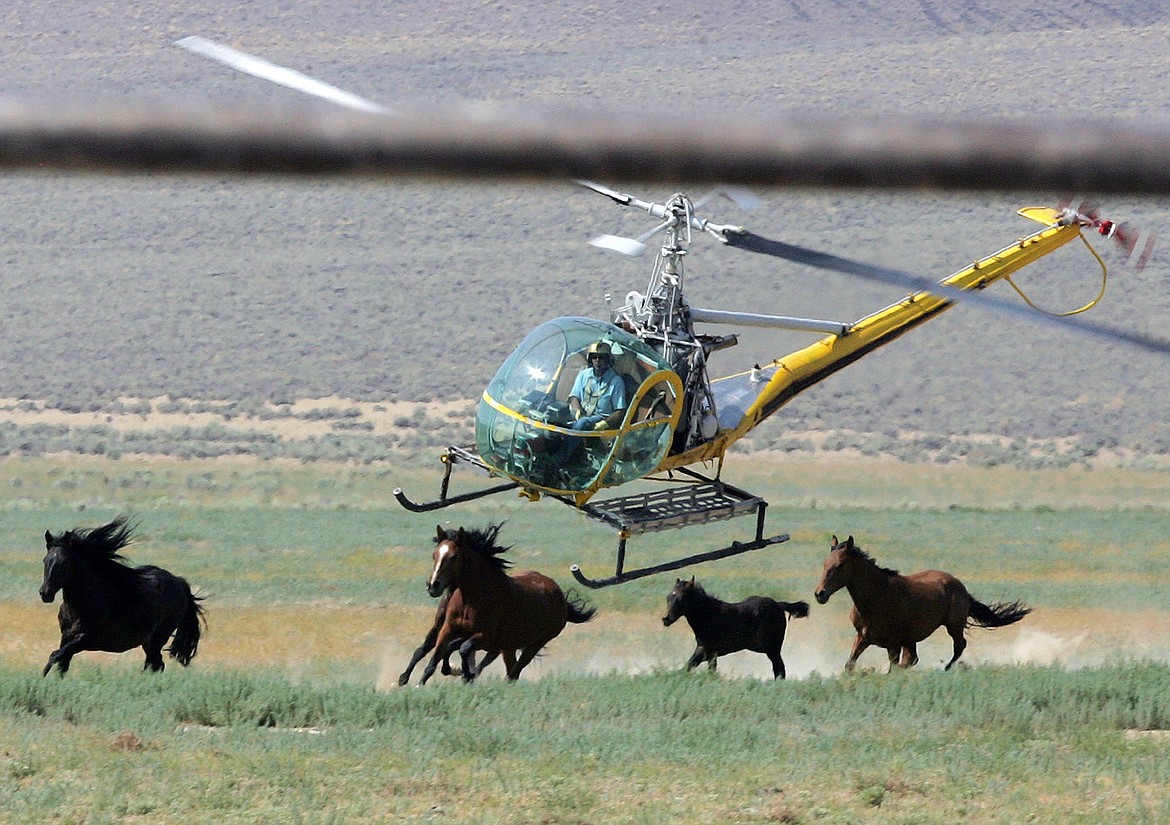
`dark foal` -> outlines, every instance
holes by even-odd
[[[678,579],[667,599],[667,612],[661,621],[668,627],[681,617],[685,617],[696,637],[696,649],[686,664],[689,670],[705,660],[710,670],[715,670],[717,656],[747,650],[767,655],[772,664],[774,679],[785,679],[786,672],[781,652],[787,626],[786,615],[801,619],[809,614],[808,602],[783,602],[762,596],[752,596],[738,603],[726,603],[708,594],[693,578],[688,581]]]

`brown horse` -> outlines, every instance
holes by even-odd
[[[442,595],[431,627],[421,645],[415,650],[407,667],[398,680],[399,687],[407,684],[414,668],[424,657],[434,649],[440,632],[447,621],[448,614],[457,617],[463,610],[462,597],[458,590],[448,590]],[[459,638],[450,641],[445,654],[441,661],[440,672],[444,675],[452,675],[456,673],[450,666],[449,657],[465,639]],[[477,669],[481,671],[497,657],[493,654],[487,654]]]
[[[414,668],[422,658],[434,648],[439,632],[446,620],[446,616],[449,609],[453,591],[449,590],[442,595],[431,627],[420,646],[414,652],[408,665],[397,681],[401,687],[407,684]],[[441,672],[445,675],[452,675],[453,671],[449,663],[449,657],[445,657],[441,663]],[[461,609],[461,602],[456,605],[456,609]]]
[[[433,598],[453,587],[451,602],[460,601],[459,609],[452,611],[450,602],[434,644],[435,651],[421,679],[425,684],[445,655],[457,647],[461,655],[463,680],[473,680],[486,664],[497,656],[503,656],[508,680],[514,680],[543,647],[560,633],[567,622],[582,623],[591,620],[597,611],[577,599],[568,599],[555,581],[533,570],[513,575],[506,573],[510,563],[501,556],[508,549],[495,543],[501,525],[492,525],[485,529],[448,532],[438,525],[433,556],[434,567],[428,581],[428,591]],[[485,658],[477,669],[473,660],[474,650],[484,650]]]
[[[953,639],[953,656],[945,669],[951,669],[966,647],[964,629],[974,626],[989,628],[1001,627],[1018,621],[1032,611],[1018,601],[986,605],[974,599],[958,579],[946,572],[929,570],[902,577],[896,570],[881,567],[849,537],[841,544],[833,535],[830,552],[824,563],[823,577],[814,594],[818,603],[825,604],[832,594],[845,586],[854,602],[850,617],[857,633],[845,670],[852,671],[861,653],[871,645],[887,649],[891,671],[895,665],[907,669],[918,662],[916,645],[942,625]]]

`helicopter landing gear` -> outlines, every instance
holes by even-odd
[[[507,491],[517,489],[520,485],[515,482],[508,482],[480,490],[454,496],[448,495],[450,477],[452,469],[456,463],[464,463],[485,474],[491,473],[475,453],[473,448],[450,446],[440,459],[444,466],[444,473],[441,483],[439,498],[428,502],[415,502],[408,498],[402,488],[397,488],[392,492],[399,504],[409,511],[417,513],[427,512]]]
[[[617,529],[619,538],[614,576],[597,579],[587,577],[576,563],[569,570],[577,581],[588,588],[597,589],[704,562],[737,555],[787,541],[791,538],[786,534],[764,537],[763,532],[767,503],[759,497],[716,478],[710,478],[684,467],[674,470],[668,478],[656,480],[675,483],[653,492],[592,501],[578,507],[572,498],[545,492],[544,496],[576,508],[592,519]],[[747,542],[734,541],[725,547],[633,570],[625,570],[627,540],[632,536],[735,518],[755,513],[756,517],[755,537]],[[428,502],[414,502],[399,488],[394,491],[395,497],[404,508],[417,513],[428,512],[522,487],[517,482],[509,482],[454,496],[448,494],[450,473],[455,464],[463,464],[488,476],[495,475],[472,448],[450,446],[440,459],[445,466],[439,498]]]
[[[597,589],[704,562],[733,556],[790,540],[788,534],[765,537],[763,533],[767,503],[762,499],[717,479],[709,479],[684,468],[680,472],[693,478],[682,486],[646,494],[633,495],[590,503],[581,508],[591,517],[616,527],[619,533],[615,574],[609,578],[593,579],[585,575],[578,564],[571,565],[570,571],[577,581],[588,588]],[[625,570],[627,539],[633,535],[729,519],[752,513],[756,514],[755,538],[747,542],[735,541],[723,548],[633,570]]]

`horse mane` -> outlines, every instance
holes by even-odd
[[[868,553],[854,543],[853,548],[861,558],[872,565],[885,575],[892,577],[900,575],[897,570],[891,568],[883,567]]]
[[[678,580],[684,583],[690,598],[694,600],[698,604],[710,604],[715,603],[724,604],[724,602],[711,594],[696,580],[693,579],[685,582]]]
[[[66,531],[56,541],[68,552],[83,555],[92,560],[107,560],[125,564],[126,560],[119,552],[132,542],[134,527],[125,516],[119,516],[108,524],[93,528],[82,528]]]
[[[688,584],[694,596],[702,600],[708,601],[717,599],[709,594],[701,584],[693,580]]]
[[[119,516],[109,523],[95,528],[82,528],[66,531],[54,541],[66,554],[83,557],[93,564],[98,574],[125,583],[138,579],[138,572],[120,552],[134,540],[134,525],[124,516]]]
[[[490,525],[481,529],[468,529],[460,528],[463,534],[465,548],[475,552],[497,569],[501,571],[505,571],[512,566],[512,562],[501,555],[511,549],[511,545],[503,547],[495,542],[503,523]],[[436,545],[441,540],[436,539]]]

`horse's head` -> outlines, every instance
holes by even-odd
[[[849,536],[843,543],[839,543],[837,538],[834,534],[831,541],[830,553],[824,561],[822,578],[814,593],[816,601],[820,604],[826,604],[831,595],[846,585],[850,562],[860,552],[856,546],[853,537]]]
[[[70,570],[67,552],[67,533],[56,537],[46,530],[45,537],[47,551],[44,560],[44,574],[39,593],[43,602],[51,603],[58,592],[65,586]]]
[[[437,528],[436,544],[433,554],[433,569],[428,582],[428,593],[433,597],[437,597],[448,588],[458,575],[462,562],[459,548],[465,536],[462,526],[455,532],[446,532],[440,524]]]
[[[665,626],[669,626],[686,614],[697,586],[693,576],[689,581],[678,579],[666,600],[667,604],[667,611],[661,620]]]
[[[433,556],[434,566],[428,582],[428,592],[436,598],[446,589],[460,587],[461,580],[499,577],[507,580],[506,570],[511,564],[503,555],[510,548],[495,543],[502,524],[495,524],[482,529],[475,528],[467,530],[461,527],[455,532],[448,532],[438,525]]]
[[[100,527],[72,529],[56,536],[46,530],[45,537],[47,551],[44,561],[44,576],[39,593],[44,602],[51,603],[57,592],[69,585],[71,581],[79,577],[87,577],[94,574],[109,576],[111,568],[121,569],[125,561],[119,552],[132,541],[134,528],[125,516],[120,516]]]

